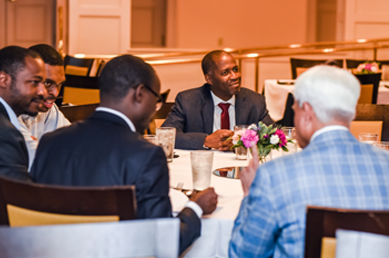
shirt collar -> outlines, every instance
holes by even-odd
[[[136,132],[136,129],[134,125],[130,119],[122,113],[119,111],[106,107],[98,107],[97,106],[96,111],[101,111],[105,112],[110,113],[119,117],[123,119],[128,125],[133,132]]]
[[[326,126],[318,130],[314,133],[310,139],[310,143],[311,142],[320,135],[327,132],[331,131],[338,130],[348,131],[349,129],[347,127],[339,125],[329,125],[331,126]]]
[[[3,105],[5,108],[8,115],[10,119],[10,121],[19,131],[21,126],[14,111],[13,110],[7,103],[4,99],[0,97],[0,101]]]
[[[228,103],[232,105],[230,106],[235,106],[235,95],[232,96],[229,100],[225,101],[216,96],[212,91],[213,90],[210,90],[213,101],[215,107],[218,106],[219,103]]]

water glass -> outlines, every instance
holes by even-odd
[[[389,142],[387,141],[376,141],[378,142],[374,142],[373,145],[374,146],[387,150],[389,150]]]
[[[172,162],[173,161],[174,149],[175,143],[176,129],[172,127],[161,127],[156,129],[156,133],[158,145],[162,147],[164,150],[168,162]]]
[[[214,153],[211,151],[200,150],[196,151],[191,151],[190,155],[191,159],[192,176],[193,182],[193,189],[198,190],[204,190],[208,188],[210,184],[211,177],[212,171],[213,159]]]
[[[237,147],[239,148],[235,148],[236,158],[236,159],[241,160],[246,160],[247,158],[247,153],[248,153],[246,148],[244,147]],[[246,125],[236,125],[234,128],[234,133],[240,132],[241,130],[243,134],[244,129],[245,130],[250,126]]]
[[[294,142],[288,142],[286,146],[287,147],[289,151],[287,152],[282,151],[282,154],[285,155],[291,154],[296,152],[297,150],[296,130],[294,127],[293,127],[283,127],[281,129],[285,135],[287,140],[291,140]]]
[[[378,134],[372,133],[360,133],[359,136],[359,141],[370,144],[374,144],[375,142],[379,141]]]
[[[157,141],[156,135],[150,134],[146,134],[142,136],[144,137],[144,139],[151,143],[156,145],[158,144]]]

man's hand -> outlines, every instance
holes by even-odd
[[[230,150],[230,149],[233,144],[232,145],[232,140],[228,140],[226,139],[234,135],[233,131],[225,129],[220,129],[209,135],[206,137],[204,142],[204,146],[210,148],[215,148],[221,151],[225,151]]]
[[[198,192],[193,195],[190,200],[196,202],[200,207],[203,211],[203,215],[211,214],[216,208],[218,200],[217,199],[218,197],[213,188],[210,187],[203,191]]]
[[[247,167],[242,170],[239,175],[241,181],[244,194],[244,196],[248,196],[251,185],[256,175],[256,172],[259,165],[259,160],[257,147],[254,145],[255,146],[251,148],[252,152],[252,158]]]

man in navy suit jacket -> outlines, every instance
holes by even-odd
[[[202,59],[202,69],[207,83],[201,87],[184,91],[178,94],[176,98],[174,107],[162,126],[176,128],[176,148],[183,149],[203,149],[216,148],[220,150],[229,150],[232,145],[232,140],[225,140],[233,134],[234,125],[249,125],[261,121],[267,124],[272,124],[273,122],[269,115],[266,107],[265,98],[260,94],[246,88],[241,88],[241,75],[236,62],[232,55],[222,50],[217,50],[209,53]],[[221,121],[223,111],[219,104],[223,105],[227,104],[229,123],[228,128],[223,128]]]
[[[169,176],[166,157],[162,148],[146,141],[139,132],[143,132],[155,114],[158,103],[161,99],[160,93],[160,82],[153,68],[141,59],[130,55],[125,55],[114,58],[106,64],[99,78],[101,104],[91,116],[82,123],[76,123],[68,127],[62,128],[43,136],[38,147],[35,160],[31,172],[34,182],[70,186],[100,186],[123,185],[135,185],[136,189],[137,210],[139,219],[172,217],[172,210],[169,195]],[[194,196],[178,216],[181,220],[180,247],[180,254],[200,235],[200,218],[203,214],[209,214],[216,208],[217,196],[212,187]]]
[[[9,46],[0,50],[0,175],[9,177],[20,180],[30,181],[30,176],[27,172],[28,166],[28,155],[26,145],[22,135],[19,131],[20,125],[17,118],[18,115],[22,114],[37,115],[39,106],[43,104],[43,100],[47,93],[44,83],[46,77],[46,72],[44,62],[36,52],[21,47],[13,46]]]

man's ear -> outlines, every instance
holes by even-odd
[[[0,88],[4,88],[4,89],[8,87],[11,83],[12,79],[11,76],[3,71],[0,71]]]
[[[205,74],[205,78],[207,83],[211,85],[213,85],[213,80],[212,76],[208,75],[210,74]]]
[[[316,116],[312,107],[309,103],[305,102],[304,102],[302,106],[303,111],[303,115],[304,123],[311,123],[314,119]]]
[[[141,102],[143,98],[144,92],[143,90],[144,86],[145,85],[141,84],[134,89],[133,90],[134,93],[133,94],[134,97],[133,98],[136,103],[140,103]],[[131,88],[129,92],[129,93],[131,92]]]

